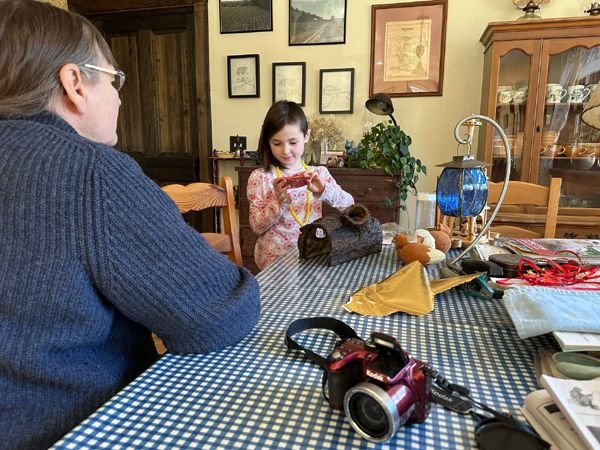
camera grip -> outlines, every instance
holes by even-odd
[[[337,410],[343,409],[344,397],[347,391],[356,384],[363,380],[364,376],[364,369],[361,361],[357,360],[351,362],[338,371],[327,371],[328,400],[331,407]]]

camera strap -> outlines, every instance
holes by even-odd
[[[326,369],[326,359],[314,352],[297,343],[292,337],[296,334],[309,329],[323,329],[332,331],[342,339],[353,338],[360,338],[350,326],[339,320],[329,317],[309,317],[311,318],[298,319],[291,322],[286,331],[285,338],[286,347],[290,350],[300,350],[310,359],[324,369]]]

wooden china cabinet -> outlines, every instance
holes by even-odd
[[[482,114],[495,118],[507,134],[512,153],[511,179],[547,185],[551,177],[561,177],[562,181],[559,215],[556,237],[598,238],[600,234],[600,131],[586,125],[581,119],[581,114],[600,80],[600,17],[589,17],[530,20],[490,23],[479,40],[485,46],[482,101]],[[506,160],[500,137],[490,125],[480,131],[478,158],[492,164],[489,175],[493,182],[504,179]],[[519,211],[502,208],[495,222],[510,223],[510,212],[525,212],[531,223],[530,229],[543,230],[542,208],[524,207]]]
[[[329,168],[330,173],[344,190],[352,195],[356,203],[360,203],[368,208],[372,216],[378,219],[381,223],[392,222],[398,223],[399,217],[399,209],[385,206],[384,201],[385,197],[392,198],[396,195],[395,180],[381,169],[339,168]],[[257,238],[249,224],[249,202],[246,194],[248,179],[251,173],[258,166],[238,166],[236,170],[238,174],[239,191],[239,206],[240,244],[245,267],[255,273],[259,271],[254,261],[254,248]],[[325,203],[322,211],[324,216],[337,211]]]

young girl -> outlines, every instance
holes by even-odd
[[[258,151],[262,167],[252,172],[248,180],[247,194],[250,204],[249,220],[252,230],[259,236],[255,248],[255,260],[258,267],[264,269],[278,257],[296,246],[300,231],[300,227],[322,217],[322,201],[342,211],[354,203],[352,196],[340,188],[325,166],[308,167],[301,159],[305,145],[311,134],[304,111],[295,102],[279,101],[274,103],[267,113],[262,126]],[[296,188],[289,187],[281,178],[307,171],[308,185]]]

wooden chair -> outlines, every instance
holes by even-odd
[[[223,233],[201,233],[211,246],[220,252],[228,255],[229,259],[242,267],[243,263],[240,245],[239,234],[233,189],[231,177],[225,176],[221,178],[220,186],[207,183],[191,183],[187,185],[173,184],[161,187],[176,204],[182,214],[191,211],[199,211],[211,207],[219,207],[223,215]]]
[[[508,189],[501,205],[533,205],[546,207],[544,235],[527,229],[512,225],[498,225],[498,216],[492,225],[491,230],[495,232],[499,232],[501,236],[528,238],[555,238],[559,201],[562,178],[552,178],[549,187],[518,181],[509,181]],[[498,213],[504,221],[526,225],[532,225],[539,222],[539,215],[536,222],[534,215],[526,213],[508,213]],[[497,203],[503,184],[502,182],[497,183],[489,182],[488,205]]]

